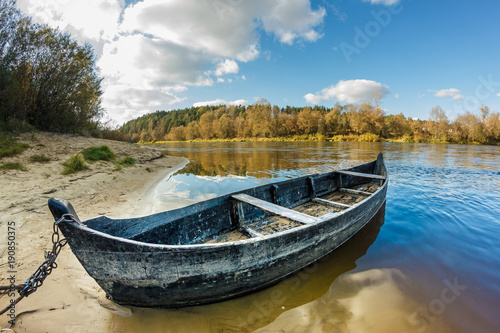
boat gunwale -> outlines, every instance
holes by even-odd
[[[104,232],[93,229],[87,226],[83,222],[82,224],[72,221],[65,221],[65,223],[71,224],[76,228],[86,233],[96,235],[111,240],[145,248],[149,248],[170,250],[194,250],[214,248],[220,248],[254,243],[273,238],[280,237],[289,233],[293,233],[301,231],[305,229],[314,227],[322,223],[327,223],[337,219],[362,205],[364,205],[374,199],[378,193],[387,187],[389,178],[386,171],[386,178],[378,189],[369,196],[340,212],[325,214],[319,217],[317,221],[266,235],[228,242],[216,243],[190,244],[185,244],[177,245],[149,243],[111,235]],[[246,189],[223,195],[230,200],[231,196],[240,193],[250,189]],[[271,185],[298,179],[302,177],[298,177],[280,182],[270,183]],[[304,177],[313,177],[323,175],[322,173],[303,176]],[[188,205],[177,209],[183,209],[192,205]],[[383,163],[383,170],[386,170],[385,163]],[[336,170],[329,172],[335,174]],[[80,248],[79,251],[86,251]],[[270,185],[265,183],[263,186]],[[368,162],[368,164],[373,162]]]

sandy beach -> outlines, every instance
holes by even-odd
[[[157,183],[189,162],[181,157],[164,156],[161,152],[121,142],[76,136],[47,133],[22,134],[18,140],[31,146],[19,155],[2,159],[0,163],[19,162],[29,171],[5,170],[0,171],[0,227],[2,238],[0,242],[0,285],[8,285],[7,246],[8,222],[15,221],[16,245],[15,254],[16,266],[15,273],[16,283],[23,283],[38,267],[44,260],[44,250],[50,249],[53,219],[47,206],[47,200],[51,197],[63,198],[71,202],[82,221],[100,214],[116,218],[145,215]],[[113,313],[127,316],[130,310],[118,306],[106,299],[105,294],[83,268],[66,246],[57,259],[58,266],[35,293],[24,299],[16,307],[16,324],[12,329],[16,332],[111,332],[109,318]],[[88,164],[91,168],[71,175],[62,175],[62,162],[87,147],[107,145],[120,159],[129,155],[135,159],[135,165],[116,170],[114,163],[101,161]],[[29,162],[32,155],[46,155],[51,161],[44,163]],[[0,328],[7,328],[9,317],[4,315],[0,317]],[[11,299],[5,294],[0,300],[2,310]]]

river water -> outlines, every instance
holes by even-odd
[[[372,160],[383,151],[390,178],[386,204],[375,218],[354,237],[327,257],[274,286],[256,293],[221,303],[180,309],[146,309],[134,308],[130,317],[115,317],[112,325],[115,332],[388,332],[500,332],[500,147],[450,145],[379,143],[287,142],[282,143],[174,143],[154,146],[168,154],[187,157],[191,162],[183,169],[157,185],[153,210],[158,211],[171,209],[255,185],[339,168]]]

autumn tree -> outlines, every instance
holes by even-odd
[[[430,114],[430,119],[425,123],[425,127],[435,140],[443,141],[447,141],[449,137],[450,124],[447,116],[444,110],[438,105],[431,109]]]
[[[186,139],[187,140],[194,140],[200,138],[200,134],[199,127],[198,123],[195,121],[191,122],[190,122],[186,128],[185,126],[184,132],[184,136]]]
[[[485,121],[486,134],[490,142],[494,143],[495,142],[500,142],[500,113],[496,112],[498,113],[491,113],[487,119]]]
[[[215,118],[213,112],[209,111],[211,112],[204,113],[200,118],[199,123],[199,130],[200,134],[203,139],[208,140],[214,137],[215,135],[214,131],[213,130],[213,122]]]
[[[223,114],[218,120],[218,125],[216,129],[217,136],[220,138],[225,139],[230,138],[234,138],[236,134],[236,131],[234,127],[233,120],[229,115],[225,114]]]
[[[252,105],[247,108],[246,121],[245,126],[249,129],[251,129],[251,136],[256,137],[270,137],[271,131],[272,116],[272,112],[270,104],[263,104],[259,101]]]
[[[342,106],[337,102],[336,104],[325,116],[326,132],[331,135],[336,134],[340,134],[341,130],[342,114],[343,110],[343,106]]]
[[[298,129],[300,134],[307,134],[309,135],[317,133],[320,122],[322,118],[321,114],[317,111],[313,111],[310,107],[306,107],[297,115],[297,121]]]
[[[102,92],[100,87],[101,79],[97,76],[93,51],[89,44],[80,45],[67,34],[47,26],[33,23],[30,18],[23,17],[15,7],[15,1],[0,1],[0,57],[0,70],[2,77],[0,84],[0,125],[7,128],[31,126],[47,131],[89,133],[97,129],[103,111],[100,105]]]

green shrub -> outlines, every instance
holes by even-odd
[[[134,158],[133,158],[129,156],[126,157],[119,161],[119,164],[126,166],[131,166],[135,164],[135,162]]]
[[[363,142],[378,142],[380,141],[380,137],[378,135],[370,133],[366,133],[358,136],[358,141]]]
[[[51,161],[51,160],[48,156],[44,155],[36,155],[38,154],[31,156],[30,159],[31,162],[44,163]]]
[[[75,173],[82,170],[88,169],[88,167],[85,162],[84,156],[80,154],[76,154],[70,158],[63,163],[65,167],[61,174],[66,175],[74,173]]]
[[[83,155],[86,160],[92,161],[96,161],[101,160],[108,161],[113,160],[116,156],[111,150],[108,146],[104,145],[103,146],[97,147],[91,147],[87,148],[83,151]]]
[[[30,146],[27,144],[17,142],[15,139],[2,133],[0,133],[0,158],[9,156],[13,156],[20,153],[26,149]]]
[[[14,163],[8,163],[1,165],[0,164],[0,169],[7,170],[14,170],[27,171],[27,169],[18,162]]]

